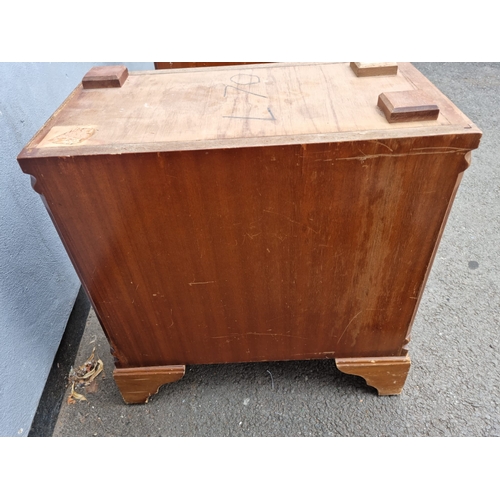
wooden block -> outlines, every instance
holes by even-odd
[[[363,63],[365,62],[351,62],[350,65],[351,68],[358,77],[380,76],[397,75],[398,67],[397,63],[389,62]]]
[[[388,122],[392,123],[399,122],[421,121],[432,120],[437,120],[439,113],[439,107],[434,103],[421,91],[401,91],[397,92],[389,92],[380,94],[378,101],[378,106],[384,113]]]
[[[128,71],[126,67],[121,65],[117,65],[113,66],[97,66],[88,71],[82,80],[83,89],[113,88],[122,87],[128,76]]]

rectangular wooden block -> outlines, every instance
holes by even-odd
[[[417,121],[436,120],[439,115],[439,107],[421,91],[405,91],[382,93],[379,97],[378,102],[378,106],[384,113],[388,122],[392,123],[399,122]]]
[[[82,85],[84,89],[112,88],[121,87],[128,77],[128,69],[124,66],[104,66],[102,67],[95,67],[88,71],[82,80]]]
[[[392,75],[396,75],[398,68],[397,63],[386,63],[388,62],[375,63],[351,62],[350,65],[351,68],[358,77],[383,76]]]
[[[471,150],[477,148],[481,133],[466,117],[410,64],[400,63],[397,75],[357,78],[347,64],[274,64],[130,73],[121,88],[86,90],[80,85],[19,155],[20,167],[35,179],[34,189],[40,193],[94,307],[112,347],[118,369],[193,364],[327,358],[404,357],[409,333],[443,228]],[[380,93],[421,90],[441,109],[434,122],[389,123],[377,105]]]

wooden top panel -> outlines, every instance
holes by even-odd
[[[83,89],[80,84],[22,152],[21,157],[98,154],[143,151],[164,151],[325,142],[461,133],[479,133],[478,129],[444,96],[409,63],[400,63],[397,75],[357,78],[348,63],[278,63],[238,67],[196,68],[131,73],[121,88]],[[380,93],[420,90],[440,107],[439,119],[413,123],[388,123],[377,103]]]

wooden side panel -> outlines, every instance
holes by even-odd
[[[36,188],[42,195],[113,347],[118,368],[270,360],[400,356],[444,218],[460,172],[468,166],[457,136],[427,138],[271,147],[20,160],[24,170],[37,178]]]

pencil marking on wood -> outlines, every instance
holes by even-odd
[[[229,80],[237,85],[226,85],[224,89],[224,93],[223,95],[226,99],[228,96],[228,89],[233,89],[238,92],[242,92],[248,95],[254,95],[263,98],[268,99],[268,96],[255,92],[241,88],[241,86],[248,86],[258,84],[260,83],[260,79],[257,75],[245,74],[241,74],[233,75]],[[274,115],[269,107],[266,108],[271,118],[259,117],[243,116],[223,115],[223,118],[241,119],[250,120],[260,120],[275,121],[276,119]],[[245,81],[246,78],[249,81]]]
[[[230,88],[234,89],[237,91],[253,95],[264,98],[268,98],[268,96],[249,91],[249,90],[242,89],[232,85],[226,85],[225,88],[224,93],[224,97],[227,97],[227,89]]]
[[[270,108],[268,106],[267,110],[271,117],[269,118],[259,117],[241,116],[223,115],[223,118],[244,119],[248,120],[249,119],[257,120],[270,121],[275,121],[276,119],[273,114]]]
[[[245,74],[239,74],[231,76],[230,81],[237,85],[237,86],[231,85],[226,85],[224,92],[224,97],[227,97],[227,89],[232,88],[237,91],[242,92],[264,98],[268,98],[269,97],[258,93],[243,89],[239,87],[241,85],[252,85],[260,83],[260,79],[257,75]],[[234,79],[239,77],[249,77],[250,81],[246,82],[236,81]],[[252,81],[255,77],[257,80]]]
[[[229,80],[237,85],[251,85],[260,83],[260,78],[258,75],[248,74],[239,73],[235,75],[233,75]],[[235,78],[240,78],[242,77],[249,77],[250,80],[248,82],[236,81],[235,82]],[[256,79],[256,81],[254,80],[252,79]]]

